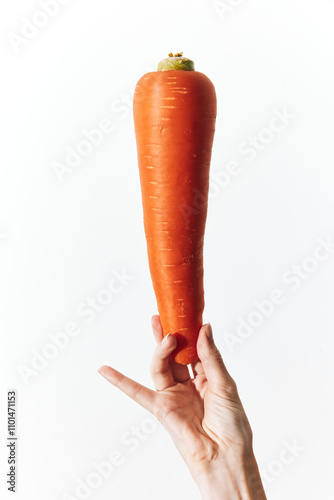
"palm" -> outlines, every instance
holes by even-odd
[[[204,416],[204,393],[199,388],[199,382],[202,377],[192,380],[189,379],[184,382],[180,382],[173,386],[166,389],[158,394],[156,399],[157,409],[154,414],[171,435],[179,451],[184,458],[186,462],[191,461],[204,459],[207,451],[209,442],[211,441],[209,437],[202,427],[202,423]]]

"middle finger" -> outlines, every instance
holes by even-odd
[[[176,382],[184,382],[190,379],[190,375],[188,367],[186,365],[182,365],[177,363],[170,357],[169,361],[172,373]],[[152,318],[152,327],[155,339],[158,344],[162,341],[163,337],[163,332],[159,316],[155,314]]]

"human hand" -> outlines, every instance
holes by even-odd
[[[199,487],[203,500],[234,499],[252,499],[261,500],[266,499],[252,447],[252,431],[239,397],[235,382],[227,371],[220,354],[214,343],[210,324],[204,325],[200,330],[197,345],[199,359],[191,364],[194,378],[191,378],[188,367],[175,363],[171,356],[177,344],[176,337],[170,334],[163,338],[162,328],[158,316],[153,316],[152,325],[155,338],[158,344],[153,355],[150,370],[156,392],[127,377],[109,366],[103,366],[98,370],[106,379],[150,412],[159,420],[169,433]]]

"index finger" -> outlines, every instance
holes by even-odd
[[[109,366],[102,366],[98,371],[105,379],[118,388],[127,395],[147,410],[153,413],[154,404],[156,395],[156,392],[142,385],[114,369]]]

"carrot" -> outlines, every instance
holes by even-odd
[[[172,356],[177,363],[186,364],[193,362],[198,358],[196,347],[204,306],[203,269],[203,245],[208,203],[209,172],[216,117],[216,96],[213,84],[203,73],[195,71],[192,61],[181,54],[170,55],[158,64],[158,71],[145,74],[138,82],[135,90],[133,107],[145,231],[150,271],[164,336],[172,332],[177,338],[178,344]]]

